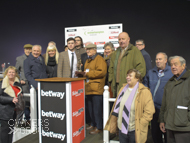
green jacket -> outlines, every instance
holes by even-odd
[[[142,78],[145,76],[146,72],[146,67],[144,59],[140,51],[136,47],[129,43],[128,48],[125,52],[121,60],[120,66],[120,70],[119,81],[120,79],[119,85],[119,89],[121,88],[124,83],[126,83],[126,79],[127,71],[131,69],[136,69],[140,71]],[[109,71],[109,77],[108,81],[111,82],[111,87],[114,97],[116,94],[116,75],[117,67],[113,65],[117,65],[118,60],[117,59],[117,54],[120,54],[121,50],[121,49],[119,46],[116,51],[112,54],[109,68],[108,73]]]
[[[165,86],[164,91],[164,93],[162,101],[162,105],[160,110],[160,114],[159,118],[161,123],[165,123],[165,128],[170,130],[177,131],[190,131],[190,111],[189,113],[190,107],[190,71],[187,70],[182,77],[178,80],[177,81],[174,75],[170,80],[169,80]],[[178,106],[182,106],[189,109],[182,109]]]

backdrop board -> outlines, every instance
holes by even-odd
[[[111,42],[113,43],[115,48],[117,48],[119,45],[118,40],[118,36],[123,30],[122,22],[118,24],[111,24],[101,25],[89,26],[71,27],[65,28],[65,43],[68,43],[66,42],[69,37],[74,37],[78,36],[82,37],[83,41],[83,43],[89,42],[89,41],[97,45],[97,50],[99,53],[103,53],[103,47],[106,42]]]
[[[85,137],[85,110],[84,99],[85,101],[84,94],[85,96],[84,89],[84,78],[49,78],[45,79],[37,79],[38,83],[38,95],[39,117],[39,142],[42,143],[56,142],[57,143],[80,143]]]

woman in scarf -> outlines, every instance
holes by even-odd
[[[46,53],[44,58],[45,60],[46,68],[46,72],[48,76],[48,78],[55,77],[57,77],[57,67],[59,55],[58,51],[55,45],[51,45],[47,47]]]
[[[3,80],[1,84],[0,93],[0,112],[1,134],[1,143],[12,143],[13,132],[14,130],[14,126],[16,115],[16,110],[15,108],[18,103],[18,96],[22,96],[22,90],[20,82],[19,84],[18,74],[16,68],[12,66],[9,66],[5,71]]]
[[[126,76],[127,83],[123,85],[118,94],[111,113],[105,128],[105,130],[109,130],[112,133],[116,133],[118,128],[119,130],[119,137],[120,143],[145,143],[147,139],[148,127],[149,123],[152,119],[153,115],[155,111],[154,104],[153,102],[151,93],[148,88],[144,86],[141,82],[141,75],[139,71],[135,69],[132,69],[127,72],[127,78]]]

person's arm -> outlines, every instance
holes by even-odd
[[[86,76],[91,79],[103,78],[106,74],[107,72],[107,66],[105,60],[101,57],[95,57],[99,59],[97,59],[95,64],[96,68],[92,70],[90,70],[90,71],[86,73]]]
[[[166,90],[164,87],[164,92],[162,100],[162,104],[160,110],[159,118],[160,124],[160,129],[164,134],[166,132],[165,127],[164,119],[164,115],[166,108]]]
[[[153,101],[151,92],[147,89],[145,89],[147,90],[142,93],[143,94],[146,96],[143,100],[144,100],[144,103],[140,103],[143,104],[143,115],[140,119],[140,122],[142,125],[145,124],[143,125],[147,124],[152,120],[153,116],[153,115],[155,112],[154,102]]]
[[[142,78],[145,76],[146,72],[146,66],[144,58],[141,52],[135,47],[134,48],[134,53],[135,51],[134,56],[133,61],[134,59],[133,64],[134,62],[134,68],[138,70],[141,74]]]
[[[30,64],[30,60],[28,59],[27,58],[24,62],[24,72],[25,76],[31,86],[32,84],[36,90],[37,88],[37,81],[35,81],[35,80],[32,76],[31,65]]]
[[[63,73],[63,59],[62,54],[64,53],[60,53],[59,55],[57,69],[57,77],[62,77]]]

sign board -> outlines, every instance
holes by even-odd
[[[65,28],[65,43],[68,43],[66,42],[69,37],[74,37],[78,36],[82,37],[83,41],[83,43],[90,42],[91,42],[97,45],[97,52],[101,53],[105,52],[104,51],[103,47],[105,43],[110,42],[112,42],[113,43],[115,48],[119,47],[118,38],[119,32],[120,34],[123,30],[123,27],[121,23],[119,24],[113,24],[101,25],[89,26],[71,27]]]

